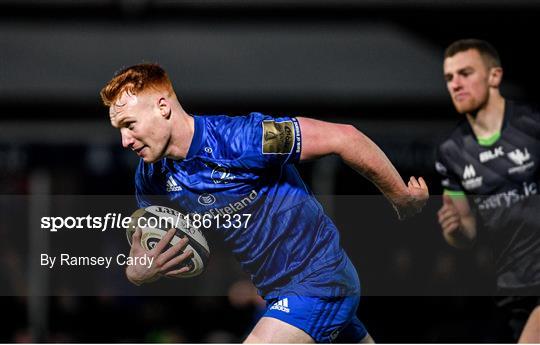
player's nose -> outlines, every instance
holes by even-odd
[[[457,76],[453,78],[451,82],[450,80],[450,88],[455,91],[456,91],[462,88],[462,83],[459,77]]]
[[[122,146],[127,149],[132,147],[134,143],[134,138],[123,128],[121,130]]]

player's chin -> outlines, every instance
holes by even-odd
[[[141,158],[143,159],[144,163],[149,164],[155,163],[160,159],[152,159],[145,157]]]
[[[140,158],[142,158],[144,162],[145,163],[149,164],[154,163],[160,160],[160,157],[149,154],[145,155],[144,155]]]
[[[457,112],[461,114],[474,113],[477,109],[477,105],[472,102],[464,101],[462,102],[454,101],[454,105]]]

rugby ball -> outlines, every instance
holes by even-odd
[[[137,227],[141,228],[141,246],[148,251],[152,249],[170,229],[175,228],[177,232],[165,249],[166,250],[183,238],[187,236],[188,242],[184,250],[191,250],[193,253],[192,257],[186,260],[178,267],[173,268],[172,270],[178,269],[185,266],[189,267],[189,271],[178,276],[184,278],[197,276],[204,272],[208,263],[210,251],[206,240],[200,229],[193,226],[185,215],[178,211],[164,206],[153,205],[136,210],[131,216],[131,221],[126,230],[127,239],[130,245],[132,244],[132,237]]]

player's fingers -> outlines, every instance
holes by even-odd
[[[189,271],[189,267],[182,267],[182,268],[165,273],[164,275],[168,277],[176,277],[181,274]]]
[[[187,244],[189,240],[186,235],[186,237],[182,238],[175,244],[166,250],[166,251],[159,255],[159,260],[164,264],[172,258],[178,255]]]
[[[441,216],[444,212],[444,206],[440,208],[437,212],[437,217],[440,219]]]
[[[442,224],[442,222],[443,222],[450,216],[447,212],[446,213],[443,209],[442,212],[438,213],[438,222]]]
[[[410,179],[414,187],[419,188],[420,188],[420,185],[417,179],[415,179],[417,178],[413,176],[412,175]]]
[[[448,221],[441,226],[443,233],[447,233],[452,232],[458,229],[460,224],[459,221]]]
[[[426,182],[425,181],[423,177],[419,177],[418,181],[420,186],[420,188],[425,189],[427,191],[429,191],[429,189]]]
[[[443,222],[447,220],[448,219],[459,219],[459,217],[456,213],[452,212],[443,212],[439,218],[440,222]]]
[[[441,210],[443,211],[438,214],[438,219],[439,223],[441,223],[451,218],[459,219],[459,217],[457,213],[452,210],[448,209],[444,210]]]
[[[141,230],[139,227],[136,227],[136,229],[132,236],[132,240],[131,247],[133,250],[137,250],[142,249],[142,247],[140,243],[142,231]]]
[[[445,219],[451,217],[458,217],[458,213],[455,210],[455,209],[449,207],[440,210],[440,215],[442,219]]]
[[[441,226],[444,231],[448,231],[455,227],[457,227],[459,224],[459,219],[455,217],[450,217],[446,219],[441,223]]]
[[[176,233],[176,229],[175,228],[171,228],[162,238],[156,245],[153,249],[154,254],[155,254],[159,255],[169,243],[172,239]]]
[[[174,267],[180,264],[189,258],[193,255],[193,251],[191,250],[187,250],[180,255],[179,255],[166,262],[160,269],[160,272],[165,272]]]

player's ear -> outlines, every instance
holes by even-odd
[[[160,113],[163,117],[168,119],[171,115],[171,109],[169,101],[164,97],[161,97],[158,101],[158,106]]]
[[[488,83],[489,81],[489,86],[494,87],[499,87],[500,83],[501,83],[503,74],[503,70],[502,67],[491,67],[489,71],[489,78]]]

